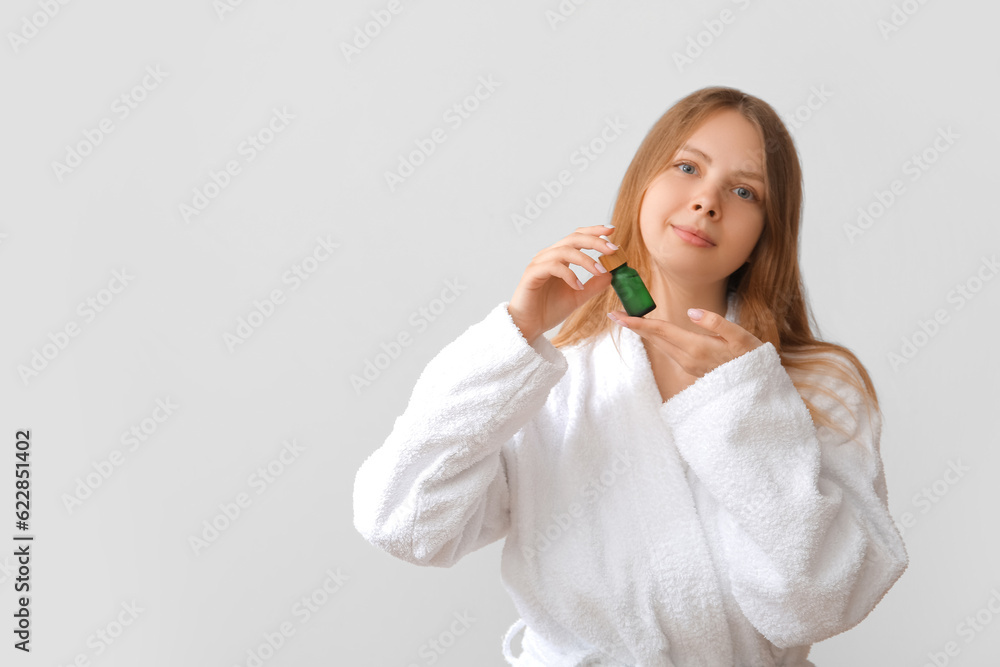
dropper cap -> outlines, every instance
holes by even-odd
[[[619,267],[623,264],[627,263],[627,259],[624,254],[624,253],[619,250],[610,254],[602,255],[598,258],[603,267],[609,272]]]

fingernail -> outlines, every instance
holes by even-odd
[[[613,249],[616,250],[618,249],[618,246],[609,241],[607,241],[608,246]]]
[[[700,320],[703,315],[703,311],[700,309],[688,309],[687,313],[692,319],[696,320]]]
[[[624,321],[620,319],[613,313],[609,312],[608,314],[609,318],[617,324],[623,327],[628,328],[628,324]]]
[[[599,273],[607,273],[607,271],[600,262],[595,262],[595,267]]]

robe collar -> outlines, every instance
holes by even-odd
[[[621,386],[615,388],[630,392],[650,401],[657,410],[664,404],[654,377],[651,365],[640,335],[628,328],[616,326],[600,340],[600,347],[610,348],[610,354],[617,358],[612,335],[621,353],[621,362],[625,364],[624,372],[615,374],[616,380]],[[724,318],[739,325],[739,301],[734,290],[727,293],[727,310]]]

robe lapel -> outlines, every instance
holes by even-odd
[[[733,646],[716,569],[724,564],[714,562],[696,508],[692,487],[698,481],[691,478],[674,444],[670,428],[662,417],[662,400],[640,336],[631,330],[618,327],[598,342],[595,358],[597,381],[605,386],[612,408],[616,413],[615,428],[624,429],[623,445],[636,463],[630,493],[638,534],[630,537],[636,549],[643,552],[637,557],[648,565],[648,582],[640,588],[651,598],[648,602],[665,636],[664,651],[681,664],[733,664]],[[736,322],[735,298],[730,295],[726,318]],[[618,342],[621,359],[611,339],[613,335]],[[671,643],[671,638],[684,638]]]

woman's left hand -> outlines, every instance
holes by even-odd
[[[693,316],[690,320],[707,331],[703,334],[685,329],[675,324],[661,320],[628,316],[624,311],[612,311],[614,321],[634,331],[657,349],[669,355],[687,373],[695,377],[701,377],[720,365],[760,346],[764,343],[748,331],[715,312],[701,310],[702,316],[696,320]],[[699,309],[691,309],[689,314]]]

